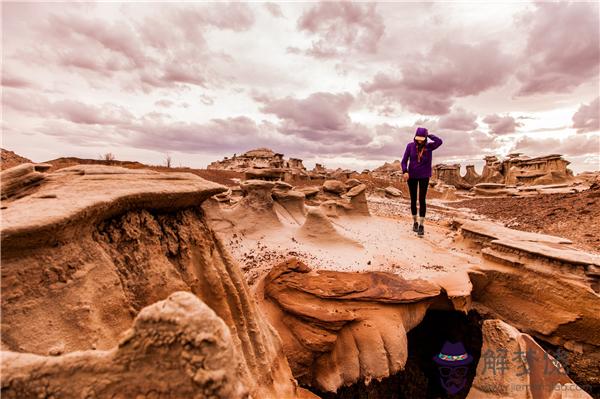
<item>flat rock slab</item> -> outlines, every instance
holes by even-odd
[[[513,249],[524,251],[542,257],[547,258],[566,263],[581,265],[591,265],[600,266],[600,256],[593,254],[569,248],[565,248],[564,246],[549,245],[544,243],[529,241],[517,241],[509,239],[501,239],[499,240],[493,240],[492,244]]]
[[[143,208],[156,209],[173,209],[201,204],[206,199],[216,194],[226,191],[226,187],[216,183],[210,182],[190,173],[162,173],[149,170],[131,169],[99,165],[78,165],[47,174],[46,182],[33,194],[2,204],[7,207],[2,212],[3,221],[1,230],[2,244],[22,246],[31,241],[40,241],[56,239],[63,232],[85,221],[88,225],[128,210]]]
[[[291,260],[274,269],[267,278],[268,284],[273,284],[303,292],[325,299],[336,299],[396,303],[406,303],[415,302],[438,296],[440,292],[440,287],[428,281],[419,279],[407,280],[396,274],[383,272],[376,272],[354,273],[331,271],[313,271],[307,266],[298,260]]]
[[[495,240],[511,240],[517,242],[534,242],[543,243],[566,244],[572,244],[572,241],[564,238],[548,235],[528,232],[511,229],[492,222],[484,221],[467,221],[461,225],[462,230],[486,237]]]

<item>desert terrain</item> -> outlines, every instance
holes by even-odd
[[[263,147],[212,162],[206,169],[174,168],[122,161],[63,158],[37,163],[2,149],[2,293],[1,304],[2,396],[8,398],[50,397],[177,398],[553,398],[600,398],[600,171],[574,175],[561,155],[532,158],[516,153],[503,159],[488,156],[481,175],[469,165],[465,176],[457,165],[436,165],[430,185],[424,238],[412,232],[407,187],[398,174],[399,162],[389,162],[371,171],[334,170],[320,164],[308,171],[301,161]],[[460,342],[468,358],[459,380],[446,379],[433,360],[447,342]],[[453,395],[445,388],[447,384],[465,384]]]

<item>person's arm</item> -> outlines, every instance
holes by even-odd
[[[406,147],[404,155],[401,162],[402,169],[403,173],[407,173],[409,156],[410,156],[410,142]]]
[[[429,150],[434,150],[441,146],[443,142],[440,138],[432,134],[428,134],[427,138],[431,138],[432,142],[426,145]]]

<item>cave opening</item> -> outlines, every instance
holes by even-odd
[[[324,399],[461,399],[466,397],[473,381],[481,352],[482,340],[481,325],[482,319],[476,312],[471,311],[467,314],[461,312],[444,310],[433,310],[429,309],[420,324],[408,332],[408,357],[404,370],[396,374],[378,381],[373,381],[367,385],[362,382],[340,388],[336,393],[321,392],[310,387],[306,387]],[[471,357],[471,362],[467,365],[461,364],[459,368],[452,368],[450,373],[465,384],[458,392],[450,393],[442,384],[442,375],[449,376],[449,368],[438,364],[432,360],[445,348],[461,348],[460,343]],[[445,382],[446,387],[450,386],[446,377]]]

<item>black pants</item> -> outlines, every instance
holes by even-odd
[[[419,217],[425,217],[426,213],[426,196],[429,182],[429,178],[423,178],[417,179],[409,178],[407,182],[409,187],[410,196],[411,204],[411,211],[412,215],[417,215],[417,188],[419,192]]]

